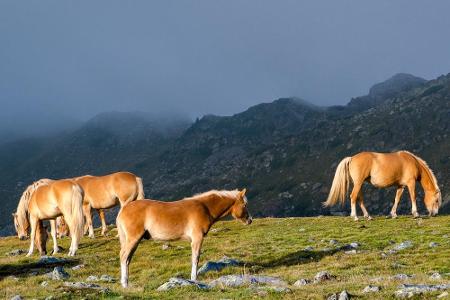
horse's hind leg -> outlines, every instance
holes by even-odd
[[[91,208],[90,204],[83,204],[83,213],[85,217],[86,221],[86,225],[88,229],[90,238],[94,238],[94,232],[93,225],[92,221]]]
[[[407,186],[410,194],[412,208],[411,206],[413,218],[414,217],[415,218],[419,217],[419,215],[417,211],[416,197],[415,192],[415,181],[410,181]]]
[[[362,191],[361,189],[358,195],[360,207],[363,213],[364,217],[368,220],[372,220],[372,218],[369,214],[364,204],[364,200],[363,198]]]
[[[125,289],[128,285],[129,265],[133,255],[139,243],[140,239],[136,239],[130,240],[128,238],[124,238],[124,242],[122,243],[121,244],[120,256],[121,272],[121,284]]]
[[[390,213],[392,218],[397,218],[397,213],[396,213],[398,206],[400,200],[405,187],[401,186],[397,188],[396,193],[396,194],[393,207],[392,208]]]
[[[56,221],[57,220],[53,219],[48,222],[50,222],[51,230],[51,234],[53,242],[53,254],[57,253],[59,252],[59,248],[57,244],[57,238],[56,225]]]
[[[104,210],[102,209],[97,209],[97,213],[98,213],[102,224],[102,228],[101,235],[104,236],[105,236],[107,229],[105,217]]]
[[[361,189],[362,183],[355,181],[354,184],[353,189],[350,196],[351,202],[351,217],[353,217],[355,221],[358,221],[358,219],[356,211],[356,203]]]

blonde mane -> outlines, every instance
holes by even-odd
[[[26,221],[27,223],[28,207],[32,194],[42,185],[47,185],[54,180],[44,178],[34,182],[26,188],[21,197],[17,208],[17,217],[20,224],[25,224]]]
[[[430,179],[437,193],[440,193],[440,191],[437,180],[432,170],[424,160],[412,153],[408,151],[400,151],[410,155],[416,159],[419,164],[420,164],[427,175]]]
[[[239,197],[240,191],[236,190],[229,191],[227,190],[211,190],[206,192],[194,195],[194,196],[184,198],[184,200],[190,200],[202,198],[207,197],[212,195],[216,195],[222,197],[234,198],[236,199]]]

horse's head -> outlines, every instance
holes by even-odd
[[[239,194],[236,200],[231,209],[231,214],[235,219],[239,220],[245,224],[248,225],[252,223],[252,218],[249,213],[248,210],[248,204],[247,199],[245,195],[246,191],[246,189],[241,190],[243,191],[239,191]]]
[[[438,191],[425,191],[425,197],[424,199],[425,205],[428,211],[430,216],[436,216],[442,203],[442,198],[440,190],[436,190]]]
[[[57,233],[58,238],[60,238],[65,237],[69,235],[69,228],[66,222],[65,221],[64,217],[59,217],[56,219]]]
[[[20,240],[24,240],[28,238],[29,234],[29,229],[30,225],[27,217],[22,217],[17,214],[18,213],[13,213],[12,215],[16,232]]]

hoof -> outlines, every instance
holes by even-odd
[[[370,216],[365,216],[366,220],[370,221],[374,219]]]
[[[30,257],[32,254],[33,253],[28,253],[27,252],[26,257]]]
[[[354,217],[354,221],[357,221],[355,222],[359,221],[359,218],[358,217]]]

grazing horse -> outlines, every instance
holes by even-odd
[[[99,214],[102,224],[102,236],[106,233],[107,228],[103,209],[111,208],[119,203],[122,207],[129,202],[136,200],[144,199],[144,195],[142,179],[131,173],[127,172],[118,172],[103,176],[93,176],[89,175],[73,178],[74,181],[81,186],[84,191],[83,211],[86,221],[86,228],[89,232],[89,237],[94,238],[94,233],[91,212],[91,208],[96,209]]]
[[[197,269],[202,243],[211,226],[221,218],[230,215],[248,225],[253,221],[247,210],[246,189],[239,191],[218,191],[214,190],[188,198],[172,202],[165,202],[150,200],[132,202],[122,208],[117,217],[117,225],[121,247],[120,253],[121,273],[121,283],[124,288],[128,286],[128,270],[130,261],[142,238],[166,241],[183,239],[191,242],[192,258],[191,280],[197,280]]]
[[[17,208],[17,212],[13,214],[15,227],[20,239],[25,239],[28,233],[28,228],[31,227],[30,239],[31,238],[30,248],[27,256],[31,256],[34,250],[34,243],[36,239],[37,230],[42,229],[42,220],[50,220],[51,230],[54,246],[54,253],[58,252],[56,233],[56,217],[63,215],[67,221],[71,234],[71,245],[69,251],[69,256],[74,256],[78,248],[78,244],[83,234],[83,213],[82,209],[83,199],[83,191],[81,187],[72,180],[50,180],[46,179],[34,183],[25,191],[20,200]]]
[[[351,203],[351,216],[358,220],[356,212],[356,203],[358,199],[364,215],[367,219],[371,219],[364,204],[361,188],[364,181],[367,181],[376,187],[382,188],[396,185],[397,189],[394,204],[391,211],[391,217],[397,218],[396,210],[405,186],[407,187],[410,195],[412,206],[412,216],[418,217],[415,188],[416,181],[420,181],[425,193],[424,202],[431,217],[437,214],[442,201],[441,193],[436,178],[426,162],[417,156],[407,151],[400,151],[392,153],[361,152],[352,157],[347,157],[342,160],[337,167],[330,192],[327,200],[323,206],[331,206],[338,202],[344,203],[351,179],[353,183],[353,189],[350,195]]]

